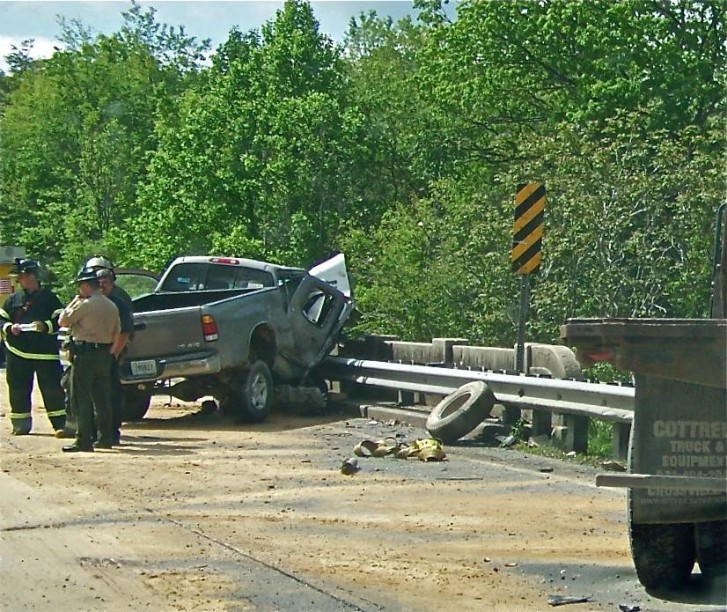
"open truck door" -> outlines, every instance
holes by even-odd
[[[335,343],[342,327],[353,309],[353,301],[327,281],[309,274],[302,279],[291,299],[288,313],[289,321],[295,341],[295,355],[287,356],[307,370],[315,366],[328,354]]]

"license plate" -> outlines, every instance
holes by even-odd
[[[131,372],[133,376],[148,376],[157,374],[157,368],[155,360],[145,360],[141,361],[130,361]]]

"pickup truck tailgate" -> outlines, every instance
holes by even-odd
[[[154,358],[162,355],[169,356],[193,353],[204,349],[205,343],[201,322],[201,308],[193,307],[150,312],[134,313],[135,332],[133,340],[130,344],[129,351],[127,358],[136,360]]]

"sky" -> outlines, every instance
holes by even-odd
[[[46,57],[52,54],[59,31],[57,16],[61,15],[68,19],[78,19],[95,33],[110,34],[118,30],[122,22],[121,12],[129,8],[132,3],[114,0],[74,1],[44,1],[34,0],[14,1],[0,0],[0,69],[8,70],[2,59],[25,39],[34,38],[33,56]],[[275,0],[236,0],[220,1],[140,0],[141,7],[153,6],[156,11],[156,21],[173,26],[184,26],[186,33],[200,40],[210,37],[213,49],[226,40],[230,29],[237,25],[243,32],[258,27],[273,17],[284,2]],[[327,0],[310,2],[321,30],[335,40],[341,40],[351,17],[374,9],[379,16],[390,15],[395,21],[407,14],[415,14],[412,1],[398,0],[361,1],[355,0]]]

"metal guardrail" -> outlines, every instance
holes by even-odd
[[[607,384],[465,370],[452,368],[414,365],[339,357],[327,357],[317,368],[318,373],[329,380],[344,381],[384,388],[423,393],[447,395],[468,382],[481,381],[486,382],[501,405],[523,409],[545,410],[556,413],[580,415],[610,422],[631,423],[634,409],[634,388]]]

